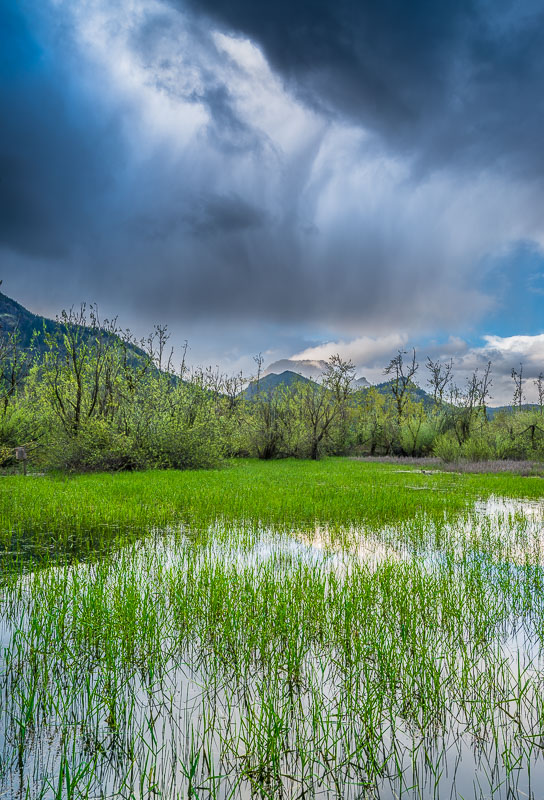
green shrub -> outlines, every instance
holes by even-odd
[[[42,456],[42,465],[49,469],[58,469],[73,472],[98,471],[114,471],[126,469],[133,469],[144,466],[134,449],[132,440],[127,436],[111,429],[105,421],[100,419],[87,420],[81,428],[77,436],[70,436],[61,430],[53,431]]]
[[[438,436],[434,442],[433,451],[434,455],[440,458],[445,462],[449,463],[458,461],[461,457],[461,448],[453,431],[449,431]]]
[[[461,448],[462,457],[466,458],[469,461],[483,461],[492,459],[495,455],[493,449],[487,439],[480,435],[471,435],[463,444]]]

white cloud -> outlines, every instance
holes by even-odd
[[[292,360],[327,360],[331,355],[338,354],[344,359],[353,361],[358,366],[370,367],[375,366],[377,362],[383,362],[384,357],[388,360],[398,349],[402,349],[408,340],[406,334],[394,333],[382,337],[374,338],[367,336],[362,336],[350,341],[343,340],[324,343],[320,345],[308,348],[292,356]]]
[[[428,377],[425,367],[426,356],[446,362],[453,359],[455,383],[462,389],[466,381],[475,370],[482,373],[488,362],[492,361],[492,406],[511,403],[514,387],[511,376],[512,368],[518,370],[523,363],[524,395],[527,402],[536,402],[536,390],[533,382],[540,372],[544,372],[544,334],[503,337],[489,334],[483,337],[484,345],[469,347],[461,337],[451,337],[444,343],[434,342],[416,345],[416,354],[420,365],[416,381],[425,388]],[[399,350],[408,351],[409,358],[412,344],[406,333],[395,333],[381,337],[358,337],[352,340],[331,341],[306,349],[291,356],[292,360],[315,359],[327,360],[331,355],[338,353],[345,359],[351,359],[356,366],[358,374],[364,374],[373,384],[385,381],[384,368]]]
[[[539,364],[544,366],[544,334],[531,335],[516,335],[508,337],[502,337],[494,335],[487,335],[483,337],[486,342],[484,350],[498,353],[505,357],[519,357],[536,366]]]

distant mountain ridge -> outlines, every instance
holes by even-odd
[[[294,359],[289,359],[285,358],[272,363],[263,371],[263,378],[271,374],[280,375],[287,372],[295,373],[312,380],[316,380],[320,378],[327,366],[328,362],[324,360]],[[367,387],[371,385],[365,377],[361,376],[353,382],[360,387]]]
[[[326,366],[327,362],[323,360],[311,360],[307,359],[299,360],[284,358],[270,364],[263,372],[263,378],[270,374],[274,374],[279,375],[288,372],[297,373],[304,376],[305,378],[316,379],[322,374]]]
[[[260,394],[271,394],[281,386],[289,388],[299,383],[305,384],[310,383],[318,384],[313,379],[308,378],[301,374],[290,370],[286,370],[278,374],[269,372],[259,379],[259,381],[253,380],[243,392],[247,398],[251,399]],[[420,387],[414,384],[410,391],[412,395],[417,401],[422,401],[425,407],[429,408],[434,405],[433,397]],[[372,387],[382,394],[392,394],[391,385],[393,381],[386,381]],[[360,390],[365,392],[372,386],[363,378],[364,384],[359,381],[354,381],[352,385],[355,390]]]
[[[260,391],[272,391],[280,385],[291,386],[300,380],[304,383],[318,379],[322,374],[327,362],[323,360],[308,360],[282,359],[269,365],[261,377],[258,390],[254,380],[243,392],[248,397],[253,397]],[[0,291],[0,334],[18,329],[20,336],[20,346],[24,349],[30,347],[35,331],[39,333],[45,330],[52,332],[57,330],[58,323],[54,320],[35,314],[16,301]],[[434,402],[432,397],[423,389],[415,385],[413,391],[417,399],[422,400],[426,407],[430,407]],[[490,420],[496,413],[513,411],[512,405],[495,407],[489,406],[487,410]],[[365,377],[359,377],[353,383],[354,388],[363,390],[372,386]],[[391,393],[391,381],[374,385],[376,389],[382,393]],[[35,343],[38,352],[43,352],[45,348],[43,337],[39,337]],[[143,351],[135,345],[129,345],[135,357],[143,355]],[[525,410],[540,408],[535,404],[523,404]],[[285,365],[288,367],[278,372],[273,370]]]
[[[493,419],[495,415],[502,413],[510,414],[519,409],[517,405],[514,409],[514,406],[510,404],[511,405],[507,405],[495,407],[487,407],[487,415],[489,419]],[[520,410],[527,411],[536,411],[541,409],[540,405],[533,403],[523,403]]]
[[[287,370],[279,374],[273,373],[268,373],[258,380],[260,381],[255,380],[250,383],[243,392],[246,397],[250,399],[260,394],[269,394],[273,392],[281,386],[291,387],[299,383],[315,383],[311,379],[307,378],[300,374]]]

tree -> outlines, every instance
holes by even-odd
[[[311,458],[315,460],[319,458],[325,446],[330,439],[335,421],[345,419],[352,391],[351,386],[354,375],[354,365],[349,361],[345,361],[337,354],[330,357],[324,371],[321,383],[310,381],[298,386],[296,396],[300,416],[305,432],[308,444],[308,452]]]
[[[387,454],[392,453],[394,440],[398,430],[396,419],[396,411],[391,396],[383,394],[375,387],[371,387],[365,392],[360,424],[359,439],[361,444],[368,447],[371,456],[375,456],[378,450],[382,450]]]
[[[107,341],[116,331],[115,322],[101,324],[96,307],[90,307],[88,316],[84,303],[79,310],[63,311],[57,319],[57,329],[53,331],[45,329],[43,333],[47,349],[43,359],[41,374],[51,407],[68,433],[77,437],[84,421],[101,412],[105,414],[112,401],[113,383],[111,371],[107,369],[107,362],[111,355],[107,347]]]
[[[401,441],[404,451],[407,455],[416,456],[421,446],[421,436],[424,423],[427,416],[423,402],[415,402],[409,398],[404,411],[403,427],[401,433]]]
[[[413,378],[417,371],[419,366],[416,360],[416,352],[414,348],[411,362],[405,363],[404,356],[407,355],[406,351],[399,350],[397,355],[389,363],[383,372],[387,375],[393,375],[390,384],[396,407],[397,413],[397,421],[400,424],[409,395],[409,391],[413,385]]]
[[[464,391],[454,386],[452,392],[452,403],[453,427],[457,440],[460,445],[468,440],[478,419],[484,425],[488,424],[487,403],[490,397],[490,388],[492,384],[491,374],[492,364],[489,360],[481,377],[477,368],[467,379]]]
[[[453,361],[451,360],[443,364],[437,359],[434,363],[430,357],[427,356],[426,367],[430,374],[427,384],[432,388],[433,394],[433,398],[435,405],[442,406],[445,393],[453,378]]]
[[[524,364],[520,363],[520,368],[519,373],[512,367],[511,376],[514,382],[513,407],[518,407],[521,411],[524,398],[523,389],[523,365]]]
[[[4,331],[0,328],[0,403],[4,416],[7,412],[10,401],[14,399],[17,392],[27,375],[33,359],[32,346],[29,351],[20,347],[20,332],[17,326],[14,330]]]
[[[533,381],[535,386],[537,390],[540,414],[544,413],[543,412],[544,402],[544,376],[542,372],[540,372],[537,378]]]

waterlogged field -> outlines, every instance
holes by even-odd
[[[240,462],[218,471],[80,476],[71,478],[0,478],[0,798],[7,798],[433,798],[541,798],[544,777],[544,483],[541,478],[423,472],[402,467],[335,459],[322,462]]]

